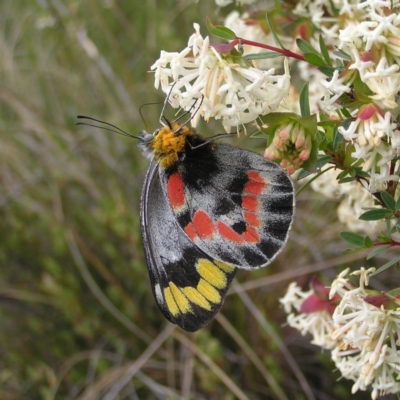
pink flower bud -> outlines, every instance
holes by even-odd
[[[272,161],[277,160],[281,158],[280,152],[272,145],[266,149],[264,155],[265,158]]]
[[[284,141],[288,140],[289,138],[289,130],[285,128],[284,128],[279,131],[279,137]]]
[[[272,144],[279,149],[281,149],[283,144],[281,138],[280,140],[279,136],[274,136],[274,138]]]
[[[293,164],[291,164],[287,166],[286,169],[287,173],[290,175],[292,175],[296,170],[296,169]]]
[[[297,141],[296,139],[295,145],[296,149],[298,149],[302,146],[305,141],[305,134],[304,129],[300,129],[298,134],[297,137]]]
[[[308,159],[310,155],[310,150],[308,149],[301,151],[299,155],[299,158],[303,160],[304,161]]]
[[[374,104],[368,104],[361,107],[358,113],[358,119],[363,120],[367,120],[371,118],[376,114],[378,113],[382,115],[383,115],[380,109]]]

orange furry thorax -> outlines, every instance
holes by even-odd
[[[176,123],[171,123],[171,126],[166,126],[160,129],[152,141],[148,143],[148,145],[154,153],[154,159],[165,169],[166,169],[178,161],[181,155],[184,153],[186,144],[189,138],[197,135],[194,130],[191,129],[184,125],[182,126]]]

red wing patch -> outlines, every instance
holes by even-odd
[[[256,212],[258,208],[258,200],[256,196],[253,196],[245,195],[243,196],[242,197],[242,207],[246,210]]]
[[[237,233],[230,227],[224,223],[220,221],[217,222],[217,227],[219,232],[222,237],[230,241],[242,244],[244,241],[243,237],[241,236]]]
[[[216,231],[213,222],[209,216],[206,212],[202,210],[197,210],[193,216],[193,222],[194,228],[198,235],[201,239],[209,239]]]
[[[252,170],[247,173],[248,180],[245,184],[243,190],[244,194],[242,197],[243,217],[246,224],[246,231],[238,233],[231,227],[221,220],[213,221],[207,212],[203,210],[197,210],[193,216],[192,222],[189,222],[184,229],[188,237],[193,241],[197,238],[204,240],[209,240],[215,233],[219,233],[222,238],[231,242],[241,245],[245,242],[250,243],[258,243],[260,240],[260,236],[256,229],[262,226],[257,214],[259,206],[258,196],[264,192],[268,186],[267,182],[263,176],[257,171]],[[172,206],[175,209],[184,205],[184,192],[183,183],[179,173],[175,173],[168,179],[168,192]],[[170,193],[170,191],[179,191],[179,193]]]
[[[260,220],[258,219],[257,214],[250,212],[244,211],[243,214],[245,219],[247,223],[248,224],[253,227],[259,227],[261,224]]]
[[[242,235],[243,238],[246,242],[251,243],[257,243],[260,241],[260,237],[257,231],[251,227],[249,226],[247,226],[246,230]]]
[[[193,241],[195,240],[197,236],[193,223],[189,223],[184,229],[185,232],[189,238]]]
[[[267,186],[267,183],[260,173],[256,171],[250,171],[247,173],[249,180],[245,185],[244,188],[244,192],[247,194],[253,194],[257,195],[262,193],[266,190]]]
[[[183,208],[185,204],[185,197],[184,184],[181,176],[179,172],[176,172],[169,177],[167,184],[167,189],[168,197],[170,201],[172,207],[176,212]]]

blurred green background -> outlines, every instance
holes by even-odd
[[[75,126],[76,116],[82,114],[108,121],[134,134],[145,128],[138,112],[141,104],[163,100],[162,94],[154,89],[152,73],[147,73],[161,50],[180,51],[186,44],[194,22],[200,22],[204,36],[206,15],[219,24],[223,19],[212,0],[193,1],[37,0],[37,1],[0,1],[0,49],[1,55],[0,86],[0,399],[326,399],[347,399],[351,382],[337,382],[329,358],[284,324],[285,316],[278,302],[288,283],[296,278],[305,285],[312,271],[326,270],[329,277],[335,276],[334,266],[363,258],[361,254],[343,255],[344,243],[339,239],[334,202],[325,200],[310,192],[303,194],[298,202],[295,224],[288,247],[269,268],[250,272],[240,271],[220,315],[205,328],[194,334],[187,334],[168,323],[160,313],[152,296],[142,249],[139,227],[139,207],[141,187],[148,162],[139,154],[136,141],[92,128]],[[158,127],[159,106],[147,106],[144,113],[150,132]],[[262,149],[265,143],[242,139],[241,146]],[[363,393],[356,398],[369,398]]]

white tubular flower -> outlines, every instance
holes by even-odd
[[[341,201],[337,209],[337,214],[340,222],[344,224],[351,232],[359,232],[363,234],[373,234],[385,229],[385,220],[373,221],[364,221],[359,219],[359,216],[364,213],[366,209],[374,207],[374,199],[370,192],[365,188],[355,181],[339,184],[337,178],[339,171],[331,169],[323,174],[311,183],[312,189],[328,198],[335,199],[340,199]],[[365,153],[360,151],[366,147],[361,147],[355,144],[356,149],[360,150],[358,154],[352,153],[357,158],[363,158],[368,155],[370,150]],[[375,189],[377,182],[373,179],[369,190]],[[381,144],[382,148],[385,145]]]
[[[354,142],[355,150],[353,157],[364,160],[363,171],[369,172],[371,177],[369,191],[383,190],[386,182],[393,180],[397,181],[400,178],[396,175],[391,175],[389,166],[391,161],[396,155],[396,147],[393,147],[393,143],[397,146],[400,139],[396,124],[391,121],[392,117],[390,112],[383,113],[377,105],[373,104],[368,104],[363,106],[358,110],[356,119],[351,123],[347,129],[342,126],[339,130],[345,139]]]
[[[374,0],[358,3],[359,22],[354,21],[340,31],[339,36],[340,43],[339,47],[351,55],[352,59],[349,69],[358,71],[362,81],[366,83],[372,92],[371,99],[383,109],[397,109],[397,95],[400,90],[400,74],[399,70],[400,60],[400,15],[390,9],[395,4]]]
[[[333,313],[332,318],[336,329],[332,335],[332,340],[341,341],[332,351],[332,358],[343,377],[355,381],[351,392],[372,389],[372,399],[376,399],[380,395],[399,392],[400,388],[400,377],[399,373],[400,357],[400,343],[398,339],[400,331],[400,305],[393,299],[384,293],[370,290],[366,290],[373,268],[366,270],[362,268],[351,275],[360,275],[360,282],[358,287],[352,287],[344,276],[340,278],[339,289],[335,291],[343,298]],[[331,287],[338,287],[335,281]]]
[[[369,97],[383,108],[392,109],[397,108],[397,95],[400,89],[400,76],[398,64],[390,65],[385,57],[382,57],[379,61],[377,65],[372,68],[368,68],[362,78],[363,80],[374,94]]]
[[[345,76],[339,77],[339,71],[335,70],[331,79],[329,80],[320,80],[320,83],[325,89],[323,104],[323,108],[327,111],[331,111],[335,109],[334,105],[337,100],[345,93],[349,93],[351,90],[351,86],[356,76],[354,73],[351,77]]]
[[[196,32],[189,40],[188,47],[179,53],[173,53],[161,52],[160,58],[151,68],[155,73],[155,85],[156,89],[160,84],[163,91],[169,94],[169,101],[173,107],[180,107],[184,110],[192,112],[193,117],[191,125],[196,126],[201,115],[207,122],[210,118],[221,119],[226,129],[253,121],[260,115],[265,115],[277,109],[284,96],[289,92],[290,78],[287,59],[284,63],[285,75],[274,75],[275,70],[262,71],[248,66],[245,60],[218,52],[216,48],[209,45],[209,37],[203,38],[199,31],[199,24],[194,24]],[[223,46],[224,50],[229,46]]]
[[[378,107],[373,104],[367,104],[369,105],[362,106],[358,112],[356,120],[352,122],[348,128],[340,127],[339,130],[345,139],[351,141],[355,140],[361,146],[378,146],[381,142],[382,138],[386,133],[376,128],[376,125],[381,126],[385,119]]]

